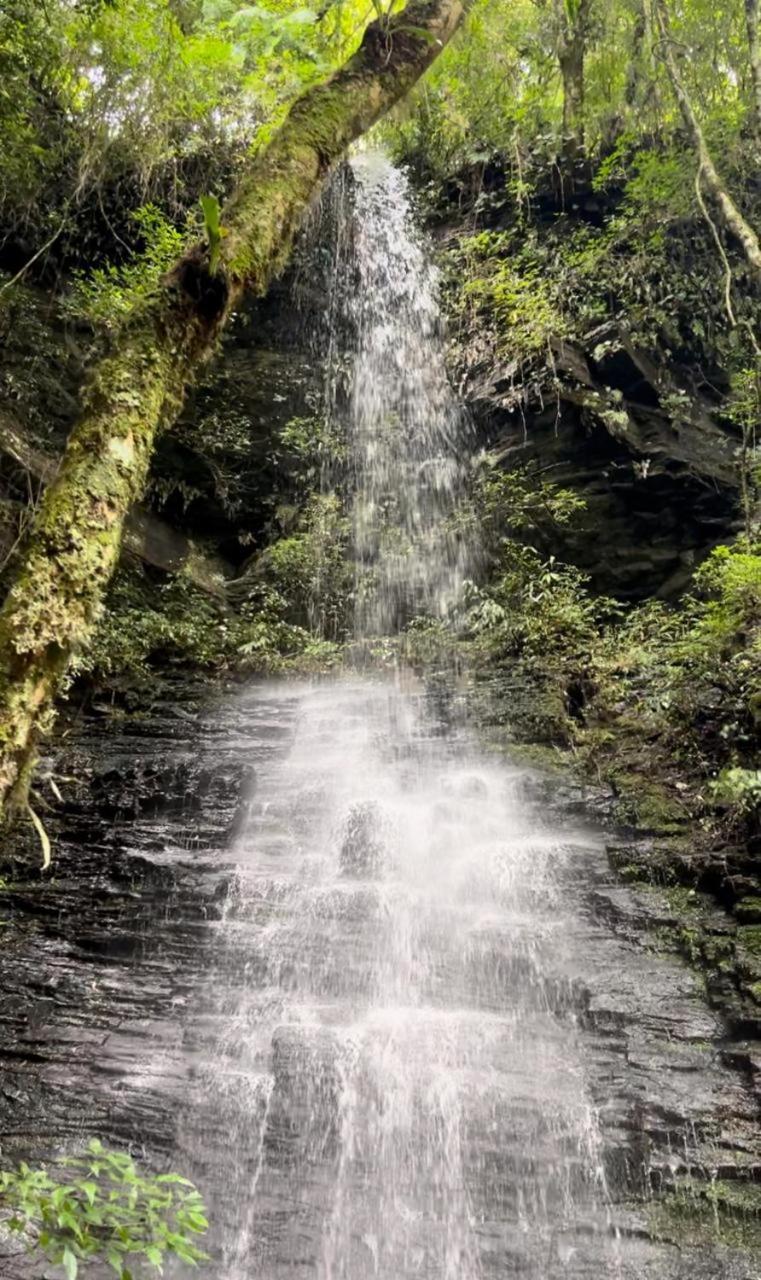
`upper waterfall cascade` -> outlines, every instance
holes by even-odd
[[[321,335],[318,350],[324,370],[324,412],[331,428],[343,438],[348,459],[352,557],[356,566],[355,635],[360,639],[396,633],[415,614],[445,619],[457,602],[472,559],[472,545],[461,521],[469,424],[447,378],[436,270],[415,222],[407,180],[381,153],[360,153],[332,183],[312,234],[319,250],[329,247],[326,308],[315,324]],[[323,480],[329,489],[334,479],[328,470]]]
[[[355,471],[354,524],[358,563],[370,571],[370,584],[357,606],[358,634],[389,633],[417,610],[443,617],[456,601],[466,565],[467,545],[456,528],[456,504],[462,488],[461,452],[466,422],[446,377],[435,271],[415,231],[405,180],[383,157],[369,156],[355,160],[354,243],[356,287],[350,298],[357,334],[351,393],[351,441]]]

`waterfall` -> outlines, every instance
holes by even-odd
[[[462,451],[465,420],[448,381],[444,360],[436,272],[415,228],[406,180],[383,156],[370,153],[354,160],[353,241],[354,269],[345,276],[350,287],[345,299],[356,337],[350,396],[350,441],[353,464],[354,540],[359,572],[356,629],[358,636],[393,634],[417,612],[445,618],[459,597],[467,557],[465,544],[457,526],[457,504],[463,489]]]
[[[416,223],[407,178],[379,152],[356,155],[333,179],[312,225],[305,252],[310,284],[318,277],[326,300],[321,316],[311,317],[313,354],[323,368],[322,409],[326,439],[342,440],[348,474],[341,484],[332,465],[323,466],[322,483],[325,494],[343,486],[352,529],[351,557],[355,566],[354,635],[359,639],[396,634],[416,615],[447,620],[460,597],[463,580],[473,559],[462,512],[469,441],[469,423],[452,390],[445,365],[438,274]],[[318,629],[321,619],[318,582],[312,614]]]
[[[421,694],[389,682],[348,676],[315,686],[294,683],[241,696],[243,722],[259,723],[273,703],[291,726],[287,750],[254,756],[258,785],[234,852],[237,870],[221,921],[215,968],[197,999],[193,1088],[179,1138],[183,1162],[210,1192],[218,1280],[474,1280],[619,1275],[619,1244],[610,1223],[598,1124],[588,1085],[576,1016],[575,984],[587,937],[572,906],[575,842],[541,823],[523,799],[524,773],[483,755],[467,728],[442,724]],[[455,518],[463,481],[464,422],[446,378],[433,269],[413,225],[405,179],[381,157],[357,159],[340,198],[351,219],[330,254],[347,276],[329,305],[353,340],[343,400],[351,461],[354,538],[358,577],[357,634],[362,637],[393,631],[420,609],[444,617],[457,597],[469,555]],[[342,392],[329,377],[327,403],[337,415]]]
[[[324,1280],[473,1280],[509,1276],[546,1280],[577,1275],[618,1276],[618,1242],[609,1222],[600,1137],[575,1016],[575,993],[585,940],[573,903],[573,866],[579,840],[540,824],[523,798],[524,772],[484,758],[466,728],[445,731],[420,700],[383,681],[345,679],[313,687],[298,684],[252,692],[243,705],[250,718],[273,701],[294,718],[289,750],[261,770],[249,821],[236,846],[237,876],[222,922],[217,966],[199,1000],[205,1036],[210,1022],[223,1028],[195,1076],[196,1095],[184,1123],[183,1157],[203,1183],[220,1189],[211,1211],[219,1237],[218,1280],[292,1280],[304,1274]]]

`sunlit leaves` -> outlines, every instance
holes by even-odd
[[[94,200],[106,214],[101,193],[117,186],[121,198],[137,206],[169,189],[175,212],[195,204],[199,191],[187,202],[176,171],[198,157],[224,173],[259,138],[305,87],[326,75],[358,41],[371,11],[358,0],[313,9],[301,0],[266,0],[248,5],[236,0],[119,0],[78,4],[65,0],[49,0],[43,9],[35,0],[10,0],[0,7],[0,216],[5,213],[4,235],[24,228],[24,239],[42,242],[54,224],[75,225],[81,210]],[[123,235],[120,215],[115,238]]]
[[[579,0],[537,3],[527,0],[477,0],[464,30],[433,67],[395,131],[396,144],[410,157],[421,157],[430,171],[451,172],[483,152],[505,156],[519,169],[547,166],[557,152],[561,136],[563,95],[557,54],[559,22],[574,26],[581,10]],[[650,0],[591,0],[585,22],[587,33],[584,64],[584,130],[589,154],[604,154],[622,130],[634,129],[650,141],[660,130],[680,127],[664,70]],[[685,55],[685,77],[701,114],[720,147],[733,143],[747,115],[750,103],[749,62],[742,4],[715,6],[708,0],[686,0],[673,6],[673,37]]]

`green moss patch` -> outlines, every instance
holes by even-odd
[[[701,1181],[695,1178],[684,1178],[655,1202],[650,1215],[651,1228],[655,1237],[689,1245],[721,1243],[731,1247],[755,1251],[761,1248],[761,1186],[750,1182],[725,1180]]]

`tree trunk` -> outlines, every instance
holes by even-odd
[[[560,67],[563,91],[563,150],[565,159],[572,165],[584,151],[584,65],[588,33],[590,0],[557,0],[559,28],[557,54]]]
[[[155,295],[136,313],[120,336],[118,351],[98,364],[85,393],[83,416],[72,431],[59,473],[46,493],[19,571],[0,614],[0,811],[25,805],[38,737],[51,729],[54,699],[64,686],[73,660],[91,635],[107,584],[118,561],[125,516],[144,490],[156,432],[179,412],[185,389],[247,289],[260,296],[287,261],[302,214],[330,168],[343,152],[413,86],[455,31],[470,0],[414,0],[401,15],[369,25],[357,53],[333,76],[298,99],[269,145],[252,162],[222,215],[223,237],[218,247],[219,263],[212,273],[208,246],[197,245],[181,258]]]
[[[656,22],[653,11],[653,0],[639,0],[634,23],[631,60],[626,82],[625,101],[628,108],[642,112],[652,108],[655,116],[660,117],[662,113],[660,91],[654,60],[655,28]]]
[[[644,2],[637,8],[632,35],[632,43],[629,66],[627,71],[624,101],[627,108],[631,109],[635,107],[640,96],[640,83],[642,76],[642,65],[645,54],[645,45],[647,34],[647,20]]]
[[[176,529],[146,508],[137,505],[126,516],[121,551],[174,575],[182,571],[202,591],[221,600],[225,600],[225,584],[233,575],[233,567],[218,556],[202,551],[187,535]],[[58,471],[59,460],[29,444],[20,425],[0,409],[0,454],[12,458],[36,483],[35,490],[53,482]],[[27,524],[31,518],[28,507],[22,509],[22,517]]]
[[[761,32],[759,0],[745,0],[745,7],[751,75],[752,100],[751,117],[756,140],[761,142]]]
[[[734,202],[721,181],[708,148],[704,135],[678,66],[669,29],[668,16],[664,2],[660,0],[658,7],[658,18],[662,42],[662,55],[685,126],[692,139],[698,158],[700,182],[712,198],[723,228],[739,242],[753,276],[761,284],[761,246],[757,235]]]

